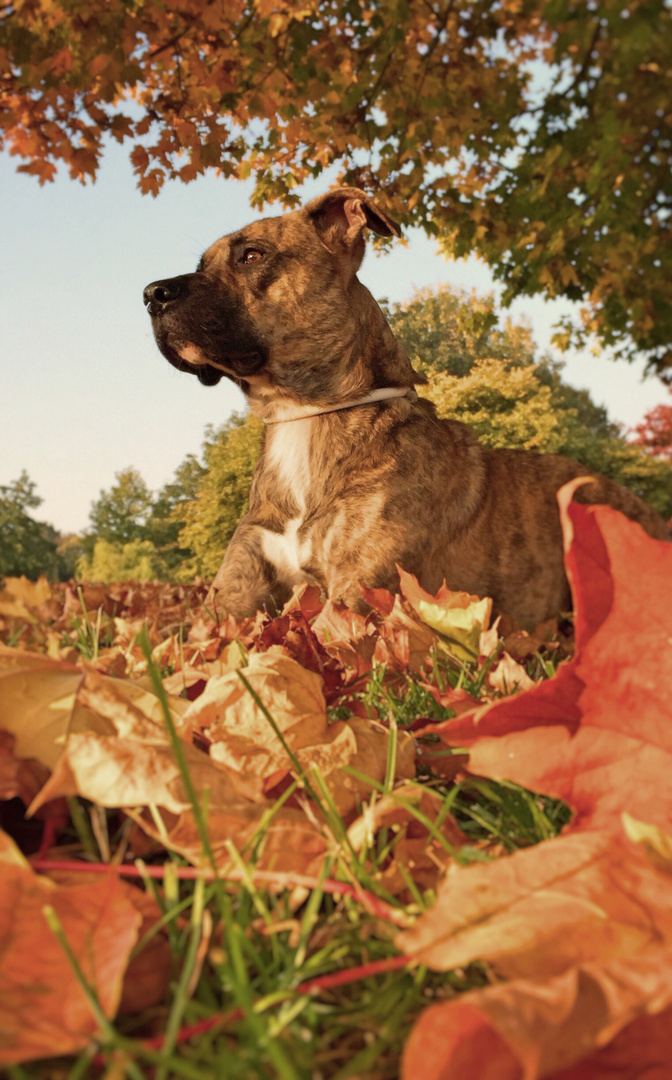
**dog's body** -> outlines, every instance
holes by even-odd
[[[556,492],[564,482],[590,471],[566,459],[524,451],[484,449],[466,425],[438,419],[430,402],[419,400],[412,386],[420,381],[377,304],[355,276],[363,254],[364,226],[385,235],[398,234],[397,226],[361,191],[342,187],[283,217],[262,220],[217,242],[204,256],[196,273],[148,285],[145,295],[160,348],[172,363],[210,384],[227,374],[244,389],[252,411],[268,424],[251,491],[249,511],[237,528],[212,587],[217,610],[245,616],[269,602],[278,607],[298,581],[316,581],[325,593],[359,611],[367,609],[359,586],[398,589],[397,563],[417,576],[425,589],[434,593],[444,578],[450,588],[493,597],[495,607],[529,628],[569,606]],[[621,486],[598,476],[577,492],[578,501],[610,504],[641,524],[653,537],[666,538],[665,526],[657,514]]]

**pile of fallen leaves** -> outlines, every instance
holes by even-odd
[[[300,586],[280,616],[216,622],[203,585],[60,585],[7,578],[0,599],[0,907],[0,1064],[14,1077],[184,1077],[383,1078],[438,1080],[589,1080],[669,1077],[672,1052],[672,647],[672,550],[608,508],[572,505],[570,485],[560,493],[567,566],[576,605],[575,651],[568,623],[548,622],[531,635],[501,621],[490,627],[490,601],[442,590],[431,598],[402,570],[400,596],[367,590],[371,613],[364,618]]]

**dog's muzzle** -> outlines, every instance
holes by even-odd
[[[180,370],[194,373],[203,385],[215,385],[225,375],[235,379],[243,379],[257,373],[266,362],[266,351],[256,338],[252,327],[244,323],[241,311],[234,298],[222,291],[213,293],[211,285],[202,274],[194,273],[151,282],[143,291],[143,300],[151,317],[158,346],[168,361]],[[202,358],[198,363],[189,353],[193,351]]]

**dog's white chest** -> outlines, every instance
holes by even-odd
[[[307,575],[300,568],[310,560],[312,547],[310,537],[299,540],[299,531],[304,520],[310,476],[309,463],[310,438],[312,417],[273,425],[267,448],[267,462],[275,471],[280,488],[291,492],[299,508],[299,514],[288,521],[283,534],[263,529],[262,548],[264,556],[276,569],[281,580],[290,585],[305,580]]]
[[[310,441],[313,418],[309,417],[273,425],[269,434],[267,446],[267,465],[274,470],[280,489],[289,490],[298,504],[301,517],[305,513],[306,499],[310,481]]]
[[[301,568],[310,558],[312,547],[310,539],[299,540],[298,532],[303,521],[303,517],[296,517],[288,522],[284,533],[276,533],[263,529],[262,544],[263,555],[276,569],[281,580],[288,584],[294,584],[306,579],[306,574],[302,572]]]

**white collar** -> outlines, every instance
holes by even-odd
[[[282,410],[283,415],[275,419],[264,420],[264,424],[272,424],[286,422],[350,408],[395,398],[407,397],[413,402],[417,401],[418,395],[412,387],[387,387],[373,390],[364,396],[337,404],[323,407],[297,404],[294,408],[289,407]]]

